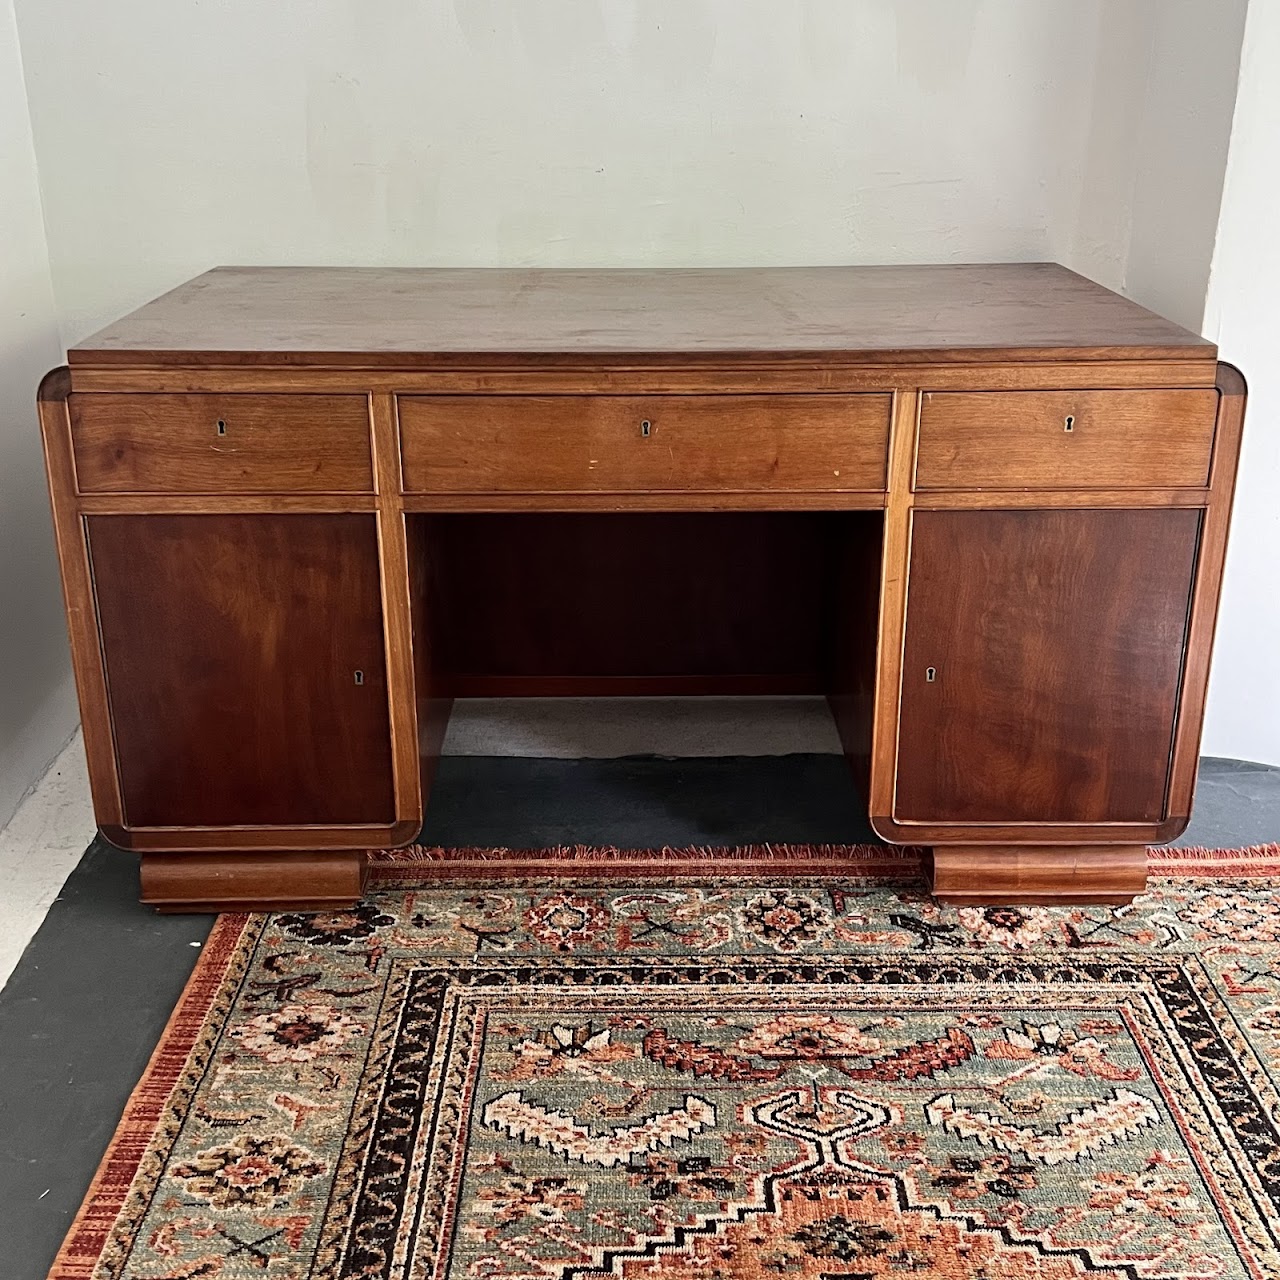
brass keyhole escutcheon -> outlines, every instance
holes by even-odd
[[[216,428],[218,436],[225,436],[227,432],[227,425],[224,419],[218,419],[216,423]]]
[[[641,431],[642,437],[647,438],[651,436],[651,421],[647,419],[641,421]]]
[[[365,678],[363,670],[356,670],[354,673],[354,684],[361,687],[364,683]]]
[[[1064,423],[1064,431],[1070,433],[1074,431],[1076,419],[1074,415],[1066,415]]]
[[[936,679],[936,667],[930,666],[926,668],[925,676],[926,682],[933,683]]]

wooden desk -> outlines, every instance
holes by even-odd
[[[416,837],[451,699],[462,694],[827,693],[876,830],[886,841],[932,847],[935,892],[954,901],[1121,901],[1143,887],[1145,844],[1173,839],[1188,822],[1245,395],[1243,379],[1207,342],[1053,264],[989,266],[641,271],[218,269],[188,283],[75,348],[39,390],[48,468],[96,814],[108,839],[143,855],[143,898],[169,909],[350,902],[360,893],[366,851]]]

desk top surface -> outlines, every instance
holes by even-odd
[[[924,363],[1059,359],[1154,360],[1214,356],[1214,344],[1057,264],[1028,263],[985,265],[683,269],[498,269],[221,267],[190,280],[71,349],[72,365],[321,365],[411,368],[486,365],[539,367],[588,361],[628,364],[752,359]]]

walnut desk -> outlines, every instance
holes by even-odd
[[[1191,812],[1208,667],[1245,401],[1244,382],[1209,343],[1056,265],[725,270],[215,269],[76,346],[38,393],[95,812],[107,839],[142,855],[143,899],[168,909],[342,904],[360,895],[367,850],[416,838],[452,698],[464,695],[827,694],[876,831],[888,842],[931,847],[934,892],[955,901],[1119,901],[1143,888],[1145,845],[1175,838]]]

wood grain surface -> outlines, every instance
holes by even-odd
[[[412,396],[399,399],[405,490],[414,493],[468,493],[740,491],[766,493],[796,491],[884,491],[891,396],[883,395],[750,396]]]
[[[414,517],[429,521],[430,603],[425,607],[434,618],[432,667],[448,695],[474,696],[578,694],[820,693],[824,690],[834,597],[831,566],[842,522],[859,517],[823,513],[565,514],[523,513]]]
[[[126,824],[131,828],[390,823],[394,815],[382,610],[375,520],[365,515],[90,516],[88,535]]]
[[[924,511],[914,514],[894,817],[899,821],[970,823],[1088,823],[1157,822],[1165,815],[1167,786],[1201,513],[1192,509],[1087,511]]]
[[[353,905],[361,898],[367,875],[367,859],[361,851],[333,852],[267,853],[144,854],[141,859],[140,876],[141,900],[163,912],[199,912],[296,910],[329,911]]]
[[[69,401],[78,486],[83,493],[278,494],[293,492],[328,493],[369,493],[373,491],[368,397],[361,395],[144,394],[73,395]]]
[[[931,890],[939,900],[957,905],[1011,905],[1126,904],[1145,889],[1148,853],[1144,845],[1050,845],[1034,847],[1002,846],[935,846],[927,862]]]
[[[1123,489],[1207,486],[1218,402],[1215,389],[1101,390],[925,393],[921,401],[916,487],[921,490],[1056,489]]]
[[[837,356],[895,364],[926,360],[977,363],[1026,358],[1154,360],[1215,355],[1213,344],[1054,263],[993,265],[597,270],[223,267],[191,280],[76,346],[68,353],[71,365],[236,363],[412,367],[477,363],[544,365],[617,354],[631,361],[769,356],[830,359]]]

